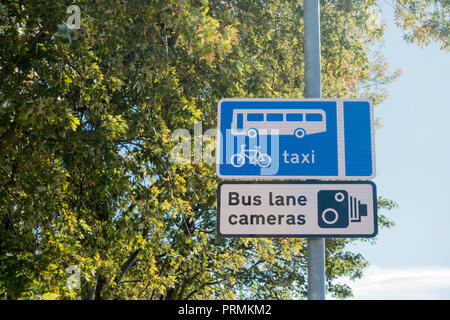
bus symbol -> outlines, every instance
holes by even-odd
[[[326,114],[324,110],[318,109],[267,109],[263,110],[245,109],[234,109],[233,113],[233,117],[231,125],[231,133],[235,135],[246,135],[252,139],[270,130],[278,130],[280,135],[294,135],[298,138],[302,138],[307,135],[326,132]]]

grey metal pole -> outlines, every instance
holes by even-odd
[[[305,68],[305,98],[321,98],[321,78],[320,55],[320,0],[304,0],[304,46]],[[308,300],[325,300],[325,238],[309,238],[307,246],[308,254]]]
[[[320,56],[320,0],[304,0],[304,46],[305,68],[305,94],[306,98],[321,98],[321,79]]]

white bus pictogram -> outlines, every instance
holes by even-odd
[[[233,113],[233,117],[231,125],[231,133],[235,135],[246,135],[253,139],[260,134],[264,134],[273,130],[278,130],[278,134],[283,135],[294,135],[298,138],[302,138],[307,135],[326,132],[326,114],[324,110],[318,109],[267,109],[263,110],[245,109],[234,109]]]

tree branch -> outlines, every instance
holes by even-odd
[[[122,264],[120,275],[114,280],[114,284],[112,290],[112,291],[108,296],[107,298],[109,299],[113,291],[117,289],[120,284],[122,279],[129,270],[136,262],[139,254],[139,253],[143,250],[139,248],[134,251],[129,257],[123,265]],[[149,229],[148,227],[144,229],[143,234],[142,233],[144,239],[148,236]],[[132,204],[130,207],[134,207]]]
[[[17,135],[17,123],[14,121],[13,121],[8,129],[1,135],[0,140],[0,149],[3,153],[6,149],[6,148],[10,146],[15,139]]]

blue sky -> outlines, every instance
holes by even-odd
[[[421,50],[416,44],[409,44],[402,40],[402,32],[394,27],[392,8],[385,6],[382,13],[382,18],[388,25],[385,36],[385,46],[383,51],[392,72],[399,67],[403,72],[401,77],[389,87],[389,98],[383,103],[375,108],[375,116],[381,118],[383,127],[376,134],[376,149],[377,175],[374,181],[377,185],[378,195],[394,200],[399,204],[399,208],[389,212],[388,216],[397,224],[394,228],[380,231],[375,245],[363,243],[352,246],[352,251],[361,252],[371,265],[363,280],[348,283],[354,289],[355,299],[450,299],[450,239],[449,235],[450,221],[449,195],[450,167],[450,62],[449,55],[439,49],[436,43]]]

